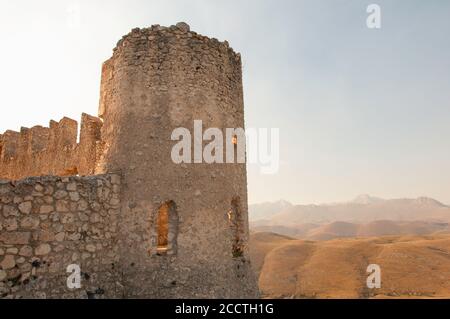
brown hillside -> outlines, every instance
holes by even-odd
[[[363,224],[357,224],[346,222],[334,222],[322,225],[314,224],[302,224],[286,226],[275,225],[271,226],[267,225],[263,226],[252,227],[253,232],[260,231],[277,233],[299,239],[315,240],[319,241],[353,237],[372,237],[410,235],[419,236],[437,234],[450,234],[450,228],[448,223],[419,221],[401,221],[379,220]]]
[[[289,238],[289,237],[273,233],[258,232],[251,235],[249,243],[250,247],[250,258],[252,262],[252,266],[259,277],[260,271],[263,265],[266,254],[278,246],[293,239]]]
[[[261,263],[261,258],[265,255],[259,278],[260,289],[264,297],[273,298],[433,298],[450,298],[450,235],[432,236],[405,236],[359,239],[342,239],[320,242],[284,239],[265,233],[263,242],[259,241],[261,235],[253,234],[251,242],[252,258],[257,257],[257,268]],[[366,284],[366,269],[369,264],[377,264],[381,266],[382,289],[367,289]]]

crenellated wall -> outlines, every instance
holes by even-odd
[[[171,158],[172,148],[178,142],[171,139],[174,128],[182,127],[194,132],[194,121],[201,120],[204,128],[219,128],[224,134],[227,128],[244,128],[244,108],[241,57],[227,43],[192,32],[186,22],[168,27],[155,25],[150,28],[134,29],[119,41],[111,58],[103,64],[98,118],[82,114],[80,140],[77,144],[77,122],[65,117],[59,122],[51,121],[49,127],[22,128],[20,132],[6,131],[0,138],[0,297],[76,297],[167,298],[258,298],[257,280],[251,269],[248,253],[248,217],[246,163],[215,163],[177,164]],[[70,263],[79,264],[88,276],[83,277],[83,289],[67,291],[65,267]],[[85,177],[60,177],[69,175],[96,175]]]
[[[32,128],[23,128],[18,132],[7,130],[0,138],[0,179],[19,179],[31,176],[56,175],[61,176],[78,175],[94,175],[96,162],[102,152],[101,133],[102,121],[98,118],[82,113],[80,132],[80,142],[77,144],[78,124],[74,119],[65,118],[58,122],[51,120],[49,127],[36,126]]]

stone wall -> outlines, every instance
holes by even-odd
[[[83,113],[81,122],[80,135],[80,142],[77,144],[78,126],[76,121],[64,117],[60,122],[50,121],[49,127],[36,126],[32,128],[23,128],[18,132],[8,130],[0,136],[0,179],[19,179],[32,176],[56,175],[60,176],[77,175],[93,175],[95,168],[96,162],[101,153],[101,131],[102,121],[98,118]]]
[[[248,298],[258,296],[256,279],[251,269],[248,256],[248,226],[246,164],[240,163],[221,164],[217,163],[175,164],[171,158],[171,151],[176,142],[171,140],[172,131],[180,126],[193,132],[194,120],[203,120],[203,129],[218,128],[225,134],[225,128],[244,128],[244,110],[241,57],[227,43],[192,32],[185,23],[170,27],[154,26],[142,29],[134,29],[119,41],[111,58],[103,63],[99,115],[104,121],[102,132],[104,151],[96,172],[101,173],[121,171],[123,177],[121,221],[119,246],[124,277],[125,297],[136,298]],[[161,256],[157,251],[157,222],[160,206],[169,202],[177,209],[170,209],[176,216],[169,216],[169,242],[167,254]],[[238,205],[237,227],[230,221],[229,212]]]
[[[8,181],[0,182],[0,298],[54,298],[121,297],[119,271],[117,271],[118,251],[116,240],[118,230],[120,179],[119,175],[100,175],[91,177],[53,177],[49,176],[26,179],[12,182]],[[66,282],[69,275],[66,271],[69,264],[76,264],[81,267],[82,275],[81,289],[72,290],[67,288]]]
[[[249,298],[258,296],[257,282],[250,265],[247,246],[249,234],[248,221],[246,163],[215,163],[175,164],[171,158],[172,148],[177,142],[170,139],[174,128],[183,127],[193,133],[195,120],[203,120],[203,129],[218,128],[226,137],[226,128],[244,128],[244,108],[241,58],[227,43],[192,32],[184,22],[167,28],[158,25],[143,29],[134,29],[119,41],[111,58],[103,64],[99,113],[101,120],[84,114],[81,125],[80,141],[77,145],[77,122],[66,118],[57,123],[52,121],[49,128],[22,129],[20,133],[9,131],[0,136],[0,179],[17,179],[29,176],[52,175],[97,175],[89,177],[51,177],[29,178],[16,182],[1,182],[0,187],[0,297],[55,297],[188,298]],[[66,267],[71,263],[80,265],[84,274],[83,289],[73,291],[66,289]],[[230,142],[223,141],[229,147],[238,148]],[[168,204],[163,216],[160,209]],[[167,247],[160,246],[166,239]]]

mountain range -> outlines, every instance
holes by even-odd
[[[371,237],[391,235],[418,235],[446,233],[450,233],[450,208],[437,200],[426,197],[421,197],[414,199],[391,199],[387,200],[362,194],[350,202],[316,205],[294,205],[284,200],[272,203],[265,203],[249,206],[250,229],[254,231],[272,232],[296,238],[315,240],[327,240],[346,237]]]

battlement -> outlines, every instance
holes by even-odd
[[[101,151],[101,133],[102,121],[98,118],[82,113],[80,132],[80,142],[77,144],[78,124],[75,120],[65,117],[58,122],[51,120],[48,127],[36,126],[29,128],[22,127],[20,132],[8,130],[0,136],[0,179],[19,179],[31,176],[54,175],[62,176],[73,175],[92,175],[95,169],[96,161]]]
[[[228,41],[220,41],[215,38],[210,38],[189,30],[190,26],[183,22],[181,22],[169,27],[161,26],[157,24],[147,28],[134,28],[128,34],[123,36],[117,43],[115,48],[113,50],[115,55],[120,54],[122,50],[132,44],[140,44],[144,46],[156,43],[157,47],[161,45],[161,41],[163,41],[167,44],[171,44],[171,39],[173,40],[172,44],[181,39],[189,39],[192,46],[197,46],[196,50],[201,49],[200,43],[204,48],[207,46],[218,50],[225,53],[228,53],[237,60],[241,59],[240,53],[234,51],[229,45]]]
[[[202,120],[204,126],[212,128],[241,128],[245,127],[241,56],[226,43],[193,33],[186,23],[168,27],[154,26],[142,29],[136,28],[118,42],[111,58],[103,63],[98,118],[82,114],[79,142],[77,142],[78,122],[65,117],[59,122],[51,121],[49,127],[22,128],[20,132],[6,131],[0,138],[0,179],[9,179],[0,183],[0,297],[60,297],[177,298],[249,298],[258,296],[257,282],[248,259],[248,217],[246,165],[242,163],[219,164],[179,165],[172,160],[171,156],[175,142],[171,139],[174,129],[180,127],[193,130],[194,120]],[[77,264],[83,273],[91,274],[90,278],[84,278],[80,289],[66,288],[66,266]]]

